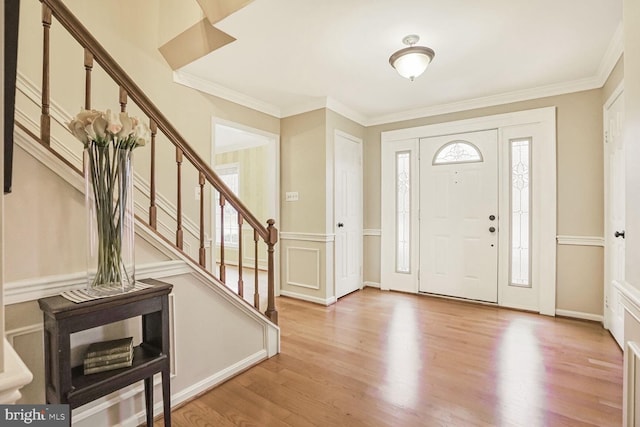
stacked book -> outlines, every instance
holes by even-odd
[[[90,344],[85,354],[83,362],[84,374],[89,374],[128,367],[132,365],[133,357],[133,337],[100,342]]]

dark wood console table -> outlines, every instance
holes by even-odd
[[[170,363],[169,356],[169,319],[168,296],[173,286],[150,278],[142,282],[155,285],[147,289],[121,295],[79,303],[72,302],[59,295],[37,300],[44,316],[44,334],[46,402],[69,404],[71,409],[75,408],[139,381],[144,380],[147,426],[153,426],[153,375],[161,372],[164,421],[166,427],[171,427]],[[142,319],[142,343],[134,348],[133,363],[131,367],[87,375],[83,375],[83,366],[72,367],[70,357],[70,335],[77,332],[138,316]]]

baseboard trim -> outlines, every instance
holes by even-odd
[[[319,297],[316,297],[298,293],[285,290],[280,290],[280,295],[292,298],[310,302],[322,305],[327,306],[334,304],[336,300],[335,296],[324,299]]]
[[[261,350],[252,355],[190,386],[171,396],[171,404],[172,408],[210,389],[236,375],[246,370],[267,358],[267,351]],[[85,410],[74,411],[73,418],[75,422],[80,421],[98,414],[119,403],[139,396],[142,402],[144,389],[142,385],[138,385],[122,392],[104,401],[97,405]],[[145,411],[142,410],[122,421],[119,425],[124,427],[129,426],[133,427],[144,424],[146,420]],[[154,416],[162,415],[163,410],[163,405],[161,401],[154,404]],[[158,387],[161,385],[160,381],[154,381],[154,387]]]
[[[365,287],[369,287],[376,288],[380,289],[381,288],[381,284],[379,282],[375,282],[365,281],[364,284]]]
[[[594,321],[602,323],[604,319],[603,315],[600,315],[582,312],[573,311],[569,310],[557,309],[555,311],[556,316],[560,316],[574,318],[578,319]]]

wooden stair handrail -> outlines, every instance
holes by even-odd
[[[264,226],[260,222],[192,148],[155,105],[126,73],[115,60],[60,0],[39,0],[51,9],[52,14],[57,20],[74,38],[81,46],[91,52],[93,58],[118,85],[126,90],[127,94],[156,125],[162,130],[165,135],[183,154],[194,166],[220,193],[236,210],[260,235],[269,246],[277,243],[277,233],[271,232]]]

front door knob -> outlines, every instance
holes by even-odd
[[[342,222],[339,222],[337,225],[337,227],[341,228],[345,226],[344,225]]]
[[[489,218],[492,222],[493,221],[496,219],[496,216],[494,215],[490,215]]]
[[[490,228],[489,226],[489,230],[492,234],[493,233],[496,231],[496,228],[492,226]]]
[[[619,231],[615,231],[614,235],[617,239],[617,237],[622,237],[624,240],[625,236],[625,232],[624,230],[620,232]]]

